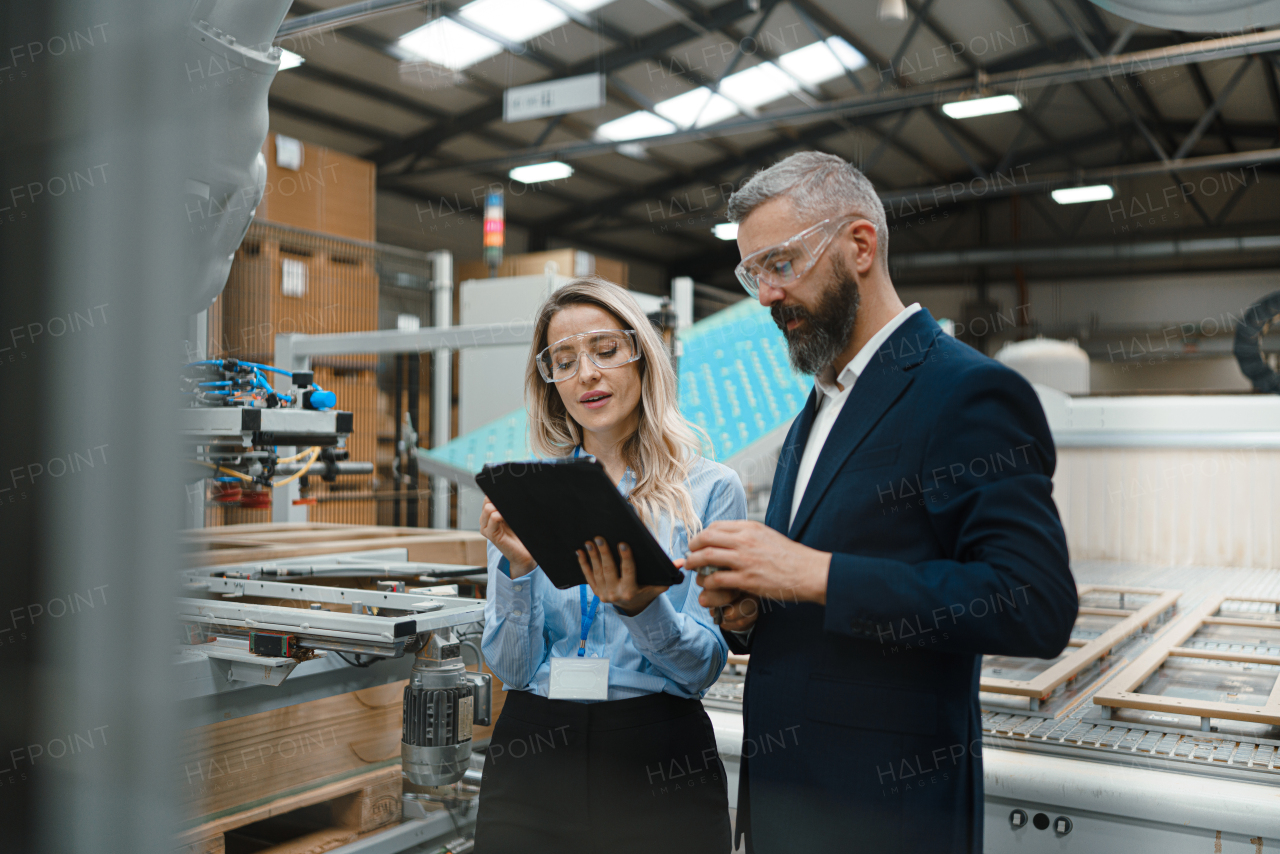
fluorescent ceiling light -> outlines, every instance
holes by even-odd
[[[534,37],[567,23],[569,19],[563,12],[544,0],[475,0],[461,7],[457,12],[461,17],[512,42],[523,43]]]
[[[620,141],[657,136],[674,132],[677,128],[674,124],[647,111],[637,111],[599,126],[596,130],[596,135],[605,140]]]
[[[418,58],[455,71],[468,67],[502,52],[502,44],[479,34],[448,18],[439,18],[412,31],[399,39],[397,44]]]
[[[558,161],[541,163],[517,167],[510,170],[509,177],[524,184],[534,184],[547,181],[553,181],[570,177],[575,173],[571,165]]]
[[[737,114],[739,109],[729,100],[705,87],[698,88],[658,103],[654,109],[661,116],[682,128],[694,127],[695,120],[698,127],[710,125]]]
[[[941,109],[949,118],[960,119],[1020,110],[1022,106],[1021,102],[1016,96],[1009,94],[995,96],[970,99],[943,104]]]
[[[818,42],[780,56],[777,61],[784,71],[804,84],[814,86],[844,75],[846,67],[852,72],[866,65],[866,58],[841,38],[833,35],[824,42]]]
[[[1051,191],[1051,197],[1059,204],[1073,204],[1078,203],[1111,200],[1114,196],[1114,188],[1107,184],[1058,189]]]
[[[297,53],[281,48],[282,54],[279,67],[279,71],[287,70],[299,66],[305,62],[305,58]]]
[[[739,225],[736,223],[721,223],[713,226],[713,232],[714,236],[722,240],[729,241],[736,240]]]
[[[722,80],[719,88],[720,92],[734,102],[753,108],[774,101],[795,91],[799,87],[794,79],[771,62],[765,62],[731,75]]]

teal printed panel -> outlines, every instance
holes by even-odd
[[[527,413],[521,408],[452,440],[444,446],[429,450],[428,455],[444,463],[477,474],[485,464],[532,458],[528,444]]]
[[[786,341],[767,310],[754,300],[744,300],[694,325],[680,335],[684,348],[679,362],[681,411],[689,421],[705,430],[711,440],[713,458],[723,461],[794,418],[812,389],[812,379],[795,373],[788,362]]]
[[[789,364],[785,339],[766,309],[753,300],[744,300],[697,323],[679,335],[683,349],[679,362],[679,404],[686,419],[705,430],[712,443],[707,453],[721,462],[794,418],[811,391],[812,379],[796,373]],[[533,457],[528,444],[527,414],[522,408],[448,442],[445,446],[427,451],[429,456],[466,471],[477,472],[486,464]]]

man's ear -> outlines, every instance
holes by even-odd
[[[852,267],[860,275],[864,276],[868,274],[875,262],[880,248],[874,225],[867,220],[861,219],[853,222],[848,228],[845,245],[853,263]]]

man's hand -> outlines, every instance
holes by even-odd
[[[761,599],[768,598],[782,601],[813,602],[825,605],[827,581],[831,555],[797,543],[763,524],[747,521],[717,521],[698,533],[691,542],[685,569],[696,570],[705,566],[722,567],[721,571],[698,578],[705,598],[712,591],[739,591]],[[700,598],[700,602],[709,607],[722,602]]]
[[[719,628],[734,632],[742,632],[752,627],[758,617],[760,608],[758,597],[744,593],[739,590],[726,589],[706,590],[704,581],[711,576],[698,575],[697,582],[705,588],[699,597],[700,604],[709,609],[718,606],[722,608]]]
[[[602,602],[611,604],[628,616],[636,616],[669,587],[663,586],[639,586],[636,581],[636,570],[633,553],[626,544],[618,544],[621,566],[619,571],[607,541],[599,537],[589,542],[576,552],[580,566],[589,585]]]

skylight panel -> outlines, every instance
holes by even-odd
[[[678,128],[669,121],[647,111],[637,111],[599,126],[596,130],[597,136],[606,140],[619,141],[657,136],[674,132]]]
[[[397,45],[417,57],[442,67],[457,71],[501,53],[504,47],[497,42],[479,34],[448,18],[438,18],[400,38]]]
[[[825,40],[827,44],[849,70],[855,71],[867,65],[866,57],[844,40],[836,35]]]
[[[522,43],[567,23],[569,19],[562,11],[544,0],[474,0],[460,8],[457,13],[467,20],[501,36],[511,42]]]
[[[662,117],[683,128],[697,127],[702,127],[716,123],[737,114],[739,110],[731,101],[705,87],[701,87],[663,101],[655,105],[655,111]]]
[[[866,59],[844,40],[834,36],[823,42],[818,42],[788,53],[778,58],[778,65],[793,77],[807,85],[814,86],[844,75],[846,67],[852,72],[866,65]]]
[[[799,87],[795,80],[772,63],[766,62],[727,77],[721,81],[719,91],[733,102],[753,108],[779,99],[795,91]]]

